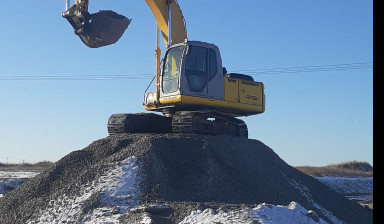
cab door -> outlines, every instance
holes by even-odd
[[[180,71],[180,67],[183,49],[184,49],[184,46],[177,46],[179,47],[175,47],[168,49],[165,58],[162,72],[161,83],[162,88],[161,95],[161,96],[166,95],[174,95],[179,93],[179,85]]]
[[[206,96],[208,92],[208,49],[201,46],[189,45],[188,47],[185,68],[185,77],[187,81],[184,83],[184,87],[186,95]]]

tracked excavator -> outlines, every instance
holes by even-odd
[[[228,73],[223,65],[219,49],[215,44],[198,41],[188,41],[187,36],[185,21],[177,0],[145,0],[152,12],[157,22],[157,47],[155,51],[156,61],[155,92],[145,92],[143,106],[148,111],[161,113],[114,114],[110,116],[107,127],[110,135],[121,133],[165,133],[170,132],[215,135],[227,135],[248,138],[247,124],[237,117],[259,114],[265,112],[265,99],[263,82],[255,82],[251,76],[235,73]],[[130,24],[131,20],[110,10],[102,11],[92,14],[88,12],[89,0],[76,0],[74,5],[70,7],[69,0],[67,0],[67,9],[62,15],[73,27],[76,35],[78,35],[85,45],[91,48],[103,47],[117,42]],[[160,31],[166,46],[166,51],[162,60],[159,42]]]

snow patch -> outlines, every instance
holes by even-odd
[[[39,173],[33,172],[24,172],[6,171],[0,171],[0,197],[3,197],[7,192],[16,188],[21,184],[25,182],[31,178],[37,175]]]
[[[139,198],[140,194],[138,186],[139,168],[136,156],[128,159],[112,164],[110,169],[99,178],[88,185],[83,186],[80,192],[79,196],[74,196],[64,195],[55,201],[51,201],[50,205],[42,212],[36,220],[31,220],[27,223],[109,223],[117,223],[120,216],[139,204]]]
[[[272,205],[263,203],[254,208],[246,210],[230,211],[221,211],[216,212],[212,209],[206,209],[203,211],[200,210],[194,211],[182,221],[178,224],[209,224],[213,223],[230,224],[234,223],[239,224],[251,224],[255,223],[262,224],[266,223],[283,224],[327,224],[327,222],[317,216],[316,212],[309,210],[309,211],[296,202],[291,202],[288,206]]]
[[[347,177],[316,177],[316,179],[325,184],[337,192],[343,194],[349,194],[353,193],[368,194],[373,192],[373,178]]]
[[[18,187],[18,186],[29,179],[25,178],[18,178],[16,179],[10,178],[6,179],[5,179],[1,181],[0,182],[0,197],[4,196],[7,192],[12,190]]]
[[[294,187],[301,192],[301,194],[305,197],[308,202],[312,204],[312,206],[313,206],[320,211],[321,211],[322,215],[323,215],[329,219],[332,223],[337,224],[344,224],[344,222],[340,220],[329,211],[314,201],[312,194],[311,194],[309,189],[304,185],[295,180],[290,178],[291,180],[289,183]]]
[[[39,173],[35,172],[31,172],[13,171],[0,171],[0,179],[20,178],[31,178],[37,175]]]
[[[327,224],[327,222],[317,216],[315,212],[311,210],[307,210],[298,203],[296,202],[291,202],[288,206],[274,205],[269,205],[264,203],[259,205],[255,208],[250,210],[253,215],[253,219],[261,224],[261,223],[292,224],[313,224],[318,223],[323,224]]]
[[[224,224],[229,223],[227,224],[232,223],[244,224],[253,223],[252,220],[251,214],[247,211],[245,210],[233,211],[224,212],[226,211],[220,211],[216,213],[214,210],[209,208],[209,209],[193,211],[190,215],[184,218],[185,219],[178,224],[199,224],[220,223]]]

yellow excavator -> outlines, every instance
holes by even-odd
[[[157,47],[155,51],[156,61],[155,92],[145,93],[143,105],[146,111],[161,112],[161,115],[154,113],[118,114],[111,115],[108,121],[108,131],[110,135],[121,133],[139,133],[143,132],[156,133],[174,132],[179,133],[191,133],[213,135],[227,135],[248,138],[248,131],[246,123],[236,117],[255,115],[265,112],[265,99],[263,82],[255,82],[251,76],[235,73],[227,73],[226,67],[223,67],[219,48],[214,44],[198,41],[188,41],[187,36],[185,21],[177,0],[145,0],[152,12],[157,22]],[[67,0],[67,10],[61,15],[67,19],[85,45],[92,48],[103,47],[117,42],[130,24],[131,20],[110,10],[102,11],[92,14],[88,12],[89,0],[75,0],[75,4],[69,8],[69,0]],[[160,31],[166,46],[166,52],[161,62],[161,53],[159,45],[159,35]]]

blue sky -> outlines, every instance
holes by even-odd
[[[114,113],[145,112],[142,107],[143,93],[149,82],[148,75],[154,74],[155,20],[145,1],[95,0],[90,2],[90,13],[111,9],[132,19],[132,23],[117,44],[98,49],[87,48],[74,33],[69,23],[60,16],[65,8],[65,1],[7,1],[2,4],[0,46],[0,162],[33,162],[45,160],[56,161],[72,151],[82,149],[94,141],[107,136],[106,124],[109,116]],[[189,40],[198,40],[214,43],[220,48],[223,62],[228,71],[269,69],[373,62],[373,1],[324,0],[320,1],[297,0],[287,1],[258,1],[254,0],[234,1],[179,0],[186,21]],[[269,146],[290,165],[324,165],[352,160],[365,161],[373,164],[373,68],[369,67],[364,69],[332,70],[324,71],[253,75],[254,79],[265,83],[266,109],[264,114],[244,118],[248,125],[250,138],[257,139]],[[132,79],[100,80],[38,80],[38,76],[65,77],[104,76],[131,75]],[[15,80],[21,76],[31,76],[33,80]]]

